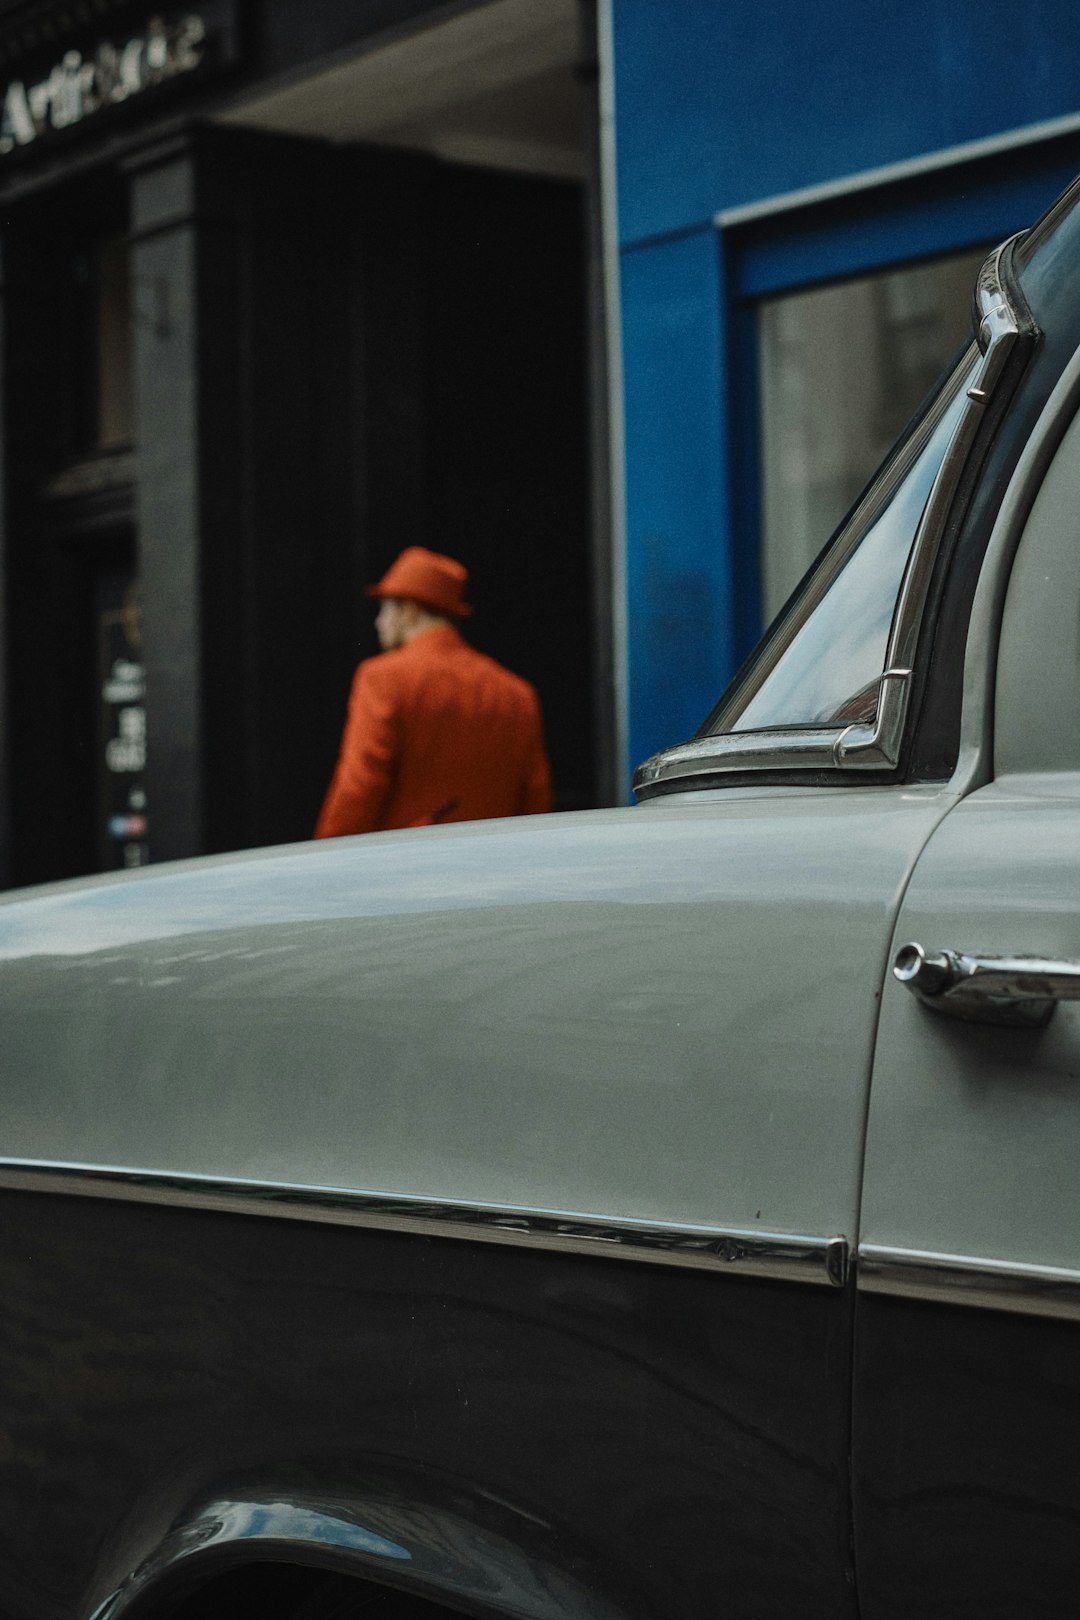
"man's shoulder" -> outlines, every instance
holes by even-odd
[[[363,659],[356,667],[354,677],[354,688],[363,687],[371,691],[387,690],[400,685],[408,678],[408,664],[403,655],[406,649],[398,648],[375,654]]]
[[[434,668],[445,667],[454,661],[456,649],[423,634],[398,647],[377,653],[362,661],[357,670],[357,679],[372,690],[397,691],[413,687],[422,688]]]
[[[377,677],[394,672],[406,666],[407,647],[399,647],[385,651],[381,651],[362,660],[357,669],[358,674],[362,673]]]
[[[470,647],[468,651],[478,673],[492,684],[514,693],[521,699],[533,700],[536,696],[535,688],[528,680],[513,671],[489,655]]]
[[[398,648],[372,656],[359,665],[356,677],[372,690],[401,693],[414,687],[420,692],[436,671],[464,681],[466,689],[484,686],[489,692],[497,690],[520,707],[539,705],[535,686],[491,656],[475,648],[456,632],[452,635],[423,634]]]

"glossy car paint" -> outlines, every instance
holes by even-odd
[[[923,1006],[895,982],[885,988],[868,1131],[861,1243],[974,1260],[1073,1268],[1080,1283],[1080,1208],[1075,1194],[1080,1139],[1080,1003],[1061,1003],[1046,1029],[1014,1029],[966,1023]],[[900,916],[896,937],[973,951],[1080,959],[1080,774],[994,783],[967,798],[938,829],[916,871]]]
[[[869,1115],[861,1239],[853,1433],[859,1592],[866,1620],[919,1614],[970,1617],[1068,1613],[1075,1605],[1080,1492],[1075,1464],[1080,1396],[1080,1210],[1075,1193],[1080,1155],[1080,1007],[1063,1002],[1044,1030],[962,1023],[925,1007],[893,982],[885,988]],[[1075,361],[1042,425],[1054,459],[1041,477],[1037,439],[1026,452],[1037,487],[1015,560],[1003,577],[993,734],[994,779],[957,806],[936,830],[917,866],[900,914],[894,944],[914,938],[929,946],[1080,960],[1080,746],[1074,717],[1080,698],[1080,555],[1076,542],[1080,452]]]
[[[853,1617],[846,1448],[851,1292],[378,1232],[11,1192],[0,1197],[0,1273],[7,1325],[0,1341],[0,1381],[5,1392],[0,1609],[10,1620],[143,1617],[186,1582],[202,1581],[243,1560],[304,1559],[446,1599],[467,1613],[562,1617],[820,1616]]]
[[[861,1620],[1014,1620],[1018,1615],[1067,1617],[1076,1612],[1080,1494],[1077,1490],[1076,1447],[1080,1416],[1080,1361],[1076,1323],[876,1295],[860,1297],[855,1347],[859,1370],[853,1409],[853,1439],[856,1457],[854,1504]]]
[[[856,1341],[853,1444],[857,1562],[863,1620],[900,1620],[914,1613],[952,1620],[1003,1620],[1018,1613],[1068,1615],[1075,1605],[1080,1494],[1075,1458],[1080,1429],[1080,1221],[1076,1193],[1080,1145],[1080,1006],[1062,1003],[1045,1030],[971,1025],[926,1008],[895,983],[885,989],[868,1131]],[[971,796],[940,826],[920,862],[902,910],[897,939],[1080,959],[1080,775],[996,782]]]
[[[713,802],[392,834],[149,872],[135,880],[77,886],[0,906],[0,1061],[7,1087],[3,1157],[167,1171],[668,1222],[828,1237],[855,1232],[864,1110],[885,943],[914,859],[950,801],[939,789],[724,795]]]
[[[10,900],[0,908],[0,1060],[7,1086],[4,1158],[117,1166],[685,1224],[854,1238],[867,1082],[886,940],[914,859],[951,801],[939,788],[723,794],[708,802],[380,836],[167,869]],[[486,1245],[10,1191],[0,1192],[10,1299],[37,1301],[9,1345],[5,1386],[27,1388],[3,1478],[14,1518],[0,1550],[0,1605],[17,1620],[39,1615],[33,1584],[66,1567],[54,1609],[84,1613],[158,1550],[205,1499],[310,1501],[310,1491],[364,1501],[356,1482],[388,1474],[398,1496],[424,1504],[450,1480],[462,1536],[488,1534],[487,1496],[522,1505],[500,1531],[528,1562],[534,1520],[558,1524],[549,1568],[633,1615],[844,1613],[850,1591],[846,1488],[849,1289],[799,1285],[520,1252]],[[536,1332],[537,1303],[570,1290],[578,1316]],[[51,1503],[43,1517],[19,1489],[30,1478]],[[322,1293],[304,1290],[324,1256],[334,1256]],[[112,1483],[100,1488],[102,1445]]]
[[[1062,1003],[1046,1030],[991,1029],[936,1016],[891,981],[885,988],[869,1120],[861,1241],[947,1254],[1080,1268],[1080,1208],[1075,1197],[1075,1167],[1080,1158],[1080,1005]],[[994,717],[994,780],[963,800],[937,828],[918,864],[898,919],[896,938],[990,954],[1009,951],[1069,959],[1080,957],[1080,727],[1069,723],[1080,702],[1080,567],[1075,514],[1080,507],[1080,419],[1074,416],[1039,487],[1009,577],[1000,629]]]

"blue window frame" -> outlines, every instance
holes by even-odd
[[[732,624],[731,673],[755,645],[762,628],[759,553],[762,525],[758,369],[758,313],[762,300],[984,246],[988,248],[1032,223],[1070,182],[1080,166],[1080,137],[1055,142],[1053,152],[1032,147],[845,191],[822,189],[800,205],[737,210],[716,218],[729,365],[727,403]]]
[[[670,235],[624,244],[620,256],[626,467],[626,596],[629,624],[627,715],[629,766],[692,735],[760,634],[759,539],[761,526],[757,311],[762,298],[925,260],[1000,240],[1032,223],[1080,169],[1080,131],[1046,141],[864,186],[742,209]]]

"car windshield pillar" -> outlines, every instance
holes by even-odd
[[[975,335],[796,592],[693,740],[658,754],[639,767],[632,782],[639,799],[687,785],[707,786],[747,772],[895,772],[900,762],[920,641],[924,633],[931,580],[964,471],[1017,339],[1034,328],[1011,277],[1014,238],[986,259],[974,290]]]

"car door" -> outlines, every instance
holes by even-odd
[[[1080,1547],[1080,1004],[1063,1001],[1045,1025],[992,1022],[1004,1007],[984,1002],[962,1019],[932,996],[921,1001],[891,974],[885,984],[871,1091],[860,1237],[853,1414],[856,1550],[863,1620],[1075,1614]],[[1080,418],[1074,416],[1079,372],[1074,360],[1027,451],[1028,497],[1037,488],[1011,570],[990,552],[968,674],[969,700],[979,685],[973,663],[991,651],[995,598],[1003,597],[992,712],[993,776],[942,819],[918,862],[898,918],[893,951],[917,941],[926,950],[1080,961]],[[1045,477],[1037,472],[1059,438]]]

